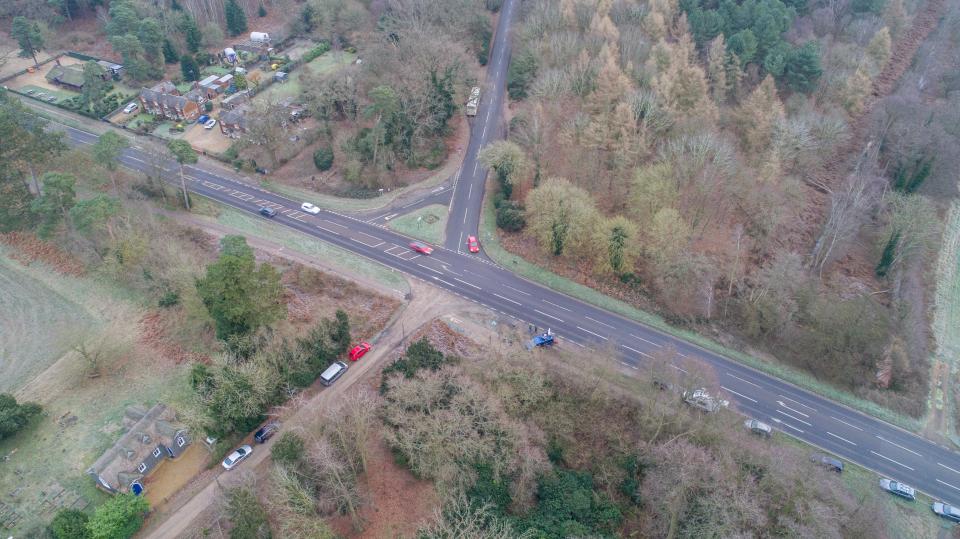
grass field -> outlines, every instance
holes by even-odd
[[[387,222],[389,228],[403,234],[435,244],[443,243],[448,214],[448,210],[446,206],[438,204],[433,204]]]
[[[329,52],[302,66],[289,75],[289,80],[284,83],[274,83],[259,95],[269,100],[280,100],[284,98],[298,96],[301,92],[301,78],[305,68],[316,74],[328,74],[343,66],[348,65],[355,60],[356,55],[346,52]],[[274,72],[267,71],[264,75],[272,77]]]
[[[19,263],[5,257],[0,248],[0,308],[0,392],[10,392],[20,387],[45,369],[71,348],[82,335],[98,325],[96,317],[72,300],[49,288],[23,272]]]
[[[56,104],[71,99],[78,94],[57,89],[53,89],[31,85],[25,85],[17,89],[18,91],[27,94],[32,89],[35,93],[30,96],[46,103]],[[53,102],[48,101],[37,96],[38,93],[44,93],[47,95],[52,95],[57,97],[57,100]]]
[[[702,348],[727,357],[803,388],[822,395],[841,403],[909,430],[918,431],[921,423],[916,419],[908,417],[814,379],[809,375],[781,364],[763,360],[740,351],[728,348],[700,334],[674,327],[659,317],[535,265],[503,248],[497,235],[494,210],[491,197],[486,196],[480,226],[480,241],[486,253],[498,264],[525,278],[580,300],[610,311],[626,318],[640,322],[652,328],[685,340]]]
[[[943,362],[949,374],[947,387],[932,386],[927,409],[939,408],[946,416],[944,428],[946,434],[952,438],[955,443],[960,442],[953,421],[957,408],[952,387],[960,366],[960,334],[957,330],[960,325],[960,273],[957,268],[960,263],[960,207],[953,203],[945,218],[943,238],[936,271],[937,284],[932,328],[936,342],[936,355],[932,363]]]

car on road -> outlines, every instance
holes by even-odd
[[[304,202],[301,206],[301,210],[307,213],[316,215],[320,213],[321,209],[309,202]]]
[[[348,356],[351,361],[356,361],[358,360],[371,350],[372,346],[368,343],[362,342],[350,350]]]
[[[934,513],[944,518],[960,524],[960,508],[948,505],[941,502],[936,502],[932,504],[932,509]]]
[[[842,473],[844,466],[843,462],[835,458],[822,454],[816,453],[810,456],[810,461],[825,467],[837,473]]]
[[[276,216],[278,212],[274,209],[269,207],[259,207],[259,213],[267,217],[272,218]]]
[[[252,452],[252,448],[248,445],[243,445],[229,455],[223,460],[222,465],[226,470],[230,470],[237,466],[242,461],[246,459]]]
[[[765,437],[770,437],[772,434],[772,427],[767,424],[755,419],[749,419],[744,422],[744,426],[753,433]]]
[[[139,104],[135,102],[130,102],[123,110],[124,114],[129,114],[138,109],[139,108]]]
[[[479,246],[477,238],[474,236],[468,236],[466,244],[470,253],[479,253]]]
[[[211,119],[206,122],[203,125],[205,129],[211,129],[216,125],[217,121],[216,119]]]
[[[262,444],[271,438],[275,433],[279,431],[280,423],[275,421],[271,421],[263,426],[255,432],[254,437],[255,442]]]
[[[420,253],[424,255],[430,255],[434,249],[432,247],[425,243],[417,241],[409,243],[409,247],[414,251]]]
[[[915,489],[902,483],[890,479],[882,478],[879,482],[881,488],[895,495],[911,500],[916,500],[916,493]]]

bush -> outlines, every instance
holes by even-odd
[[[330,50],[330,44],[324,41],[318,44],[312,48],[304,54],[301,60],[304,64],[309,62],[324,54]]]
[[[537,57],[530,51],[525,51],[513,58],[509,67],[507,75],[507,88],[511,99],[518,100],[526,98],[529,86],[533,82],[538,68],[537,61]]]
[[[204,111],[208,113],[213,111],[214,106],[212,102],[211,101],[207,101],[204,105]]]
[[[398,372],[403,374],[406,379],[412,378],[420,369],[427,369],[435,371],[445,364],[456,362],[455,358],[445,357],[442,352],[434,348],[426,338],[422,338],[408,347],[404,355],[383,369],[382,376],[381,393],[385,392],[386,386],[386,381],[392,373]]]
[[[538,505],[526,520],[527,525],[534,530],[537,537],[560,539],[573,536],[606,536],[612,533],[620,523],[622,516],[620,509],[604,494],[594,490],[593,479],[590,473],[559,469],[540,478],[537,491]]]
[[[334,160],[334,153],[331,147],[327,146],[322,146],[314,152],[313,159],[316,168],[321,171],[327,171],[332,167]]]
[[[230,532],[230,539],[270,539],[272,535],[269,525],[267,512],[257,499],[256,494],[250,489],[241,487],[227,491],[227,512],[233,527]]]
[[[149,508],[147,499],[129,494],[121,494],[112,498],[97,508],[93,516],[86,525],[92,539],[126,539],[133,536],[142,526],[144,516]]]
[[[87,527],[89,516],[81,511],[70,509],[65,509],[58,512],[49,526],[48,529],[54,539],[89,539],[91,535]]]
[[[5,393],[0,393],[0,440],[10,437],[25,428],[35,416],[39,415],[42,409],[40,405],[32,402],[18,403],[12,395]]]
[[[523,206],[513,201],[503,201],[496,209],[496,224],[498,228],[508,232],[517,232],[523,229],[526,225]]]
[[[166,292],[162,295],[158,301],[158,305],[163,308],[166,308],[174,306],[178,304],[180,300],[180,297],[178,292],[172,290]]]
[[[305,442],[300,436],[293,432],[288,431],[282,434],[271,449],[271,456],[274,462],[285,465],[294,465],[300,462],[304,456],[305,448]]]

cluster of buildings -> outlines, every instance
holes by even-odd
[[[84,84],[83,70],[84,64],[62,65],[57,58],[55,64],[45,76],[46,80],[53,85],[60,86],[77,92],[82,91]],[[99,60],[95,62],[102,67],[104,71],[101,77],[105,80],[113,79],[118,80],[122,76],[123,66],[104,60]]]

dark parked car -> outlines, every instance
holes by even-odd
[[[278,212],[274,209],[269,207],[260,207],[259,209],[259,213],[264,216],[272,218],[276,216]]]
[[[819,454],[814,454],[810,456],[810,461],[821,465],[837,473],[842,473],[844,466],[843,462],[827,455]]]
[[[254,435],[254,440],[260,444],[264,443],[272,437],[275,433],[279,431],[280,424],[276,422],[270,422],[259,429]]]

